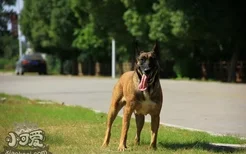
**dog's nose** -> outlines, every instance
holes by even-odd
[[[151,69],[149,68],[145,68],[144,71],[144,73],[148,75],[151,71]]]

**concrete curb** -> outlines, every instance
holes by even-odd
[[[246,137],[240,137],[235,135],[229,134],[221,134],[210,131],[203,130],[199,129],[197,129],[186,127],[181,126],[177,125],[170,124],[166,123],[162,123],[162,121],[160,124],[165,126],[179,128],[179,129],[183,129],[193,131],[205,132],[211,135],[218,136],[229,136],[227,135],[231,136],[236,137],[243,140],[246,140]]]
[[[246,144],[230,144],[216,143],[208,143],[212,146],[219,147],[229,148],[240,149],[246,149]]]

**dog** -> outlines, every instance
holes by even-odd
[[[126,150],[127,133],[129,128],[132,113],[134,113],[136,122],[137,130],[135,140],[135,144],[140,145],[140,136],[144,123],[145,119],[145,115],[150,114],[151,118],[151,137],[150,148],[155,149],[157,148],[156,143],[160,120],[160,114],[162,106],[163,97],[162,90],[159,79],[159,73],[160,67],[158,62],[159,54],[159,47],[157,41],[152,50],[148,52],[140,51],[136,46],[137,55],[135,67],[134,71],[130,71],[123,74],[118,81],[114,87],[112,95],[110,108],[108,114],[107,123],[107,127],[102,147],[107,147],[109,143],[110,139],[111,131],[112,124],[121,108],[124,106],[123,115],[121,135],[118,150],[122,151]]]

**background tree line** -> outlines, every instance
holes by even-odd
[[[10,16],[13,11],[12,9],[8,9],[8,10],[3,7],[7,5],[10,6],[15,4],[15,0],[0,0],[0,69],[8,69],[14,67],[15,61],[17,60],[18,56],[18,41],[16,37],[12,35],[11,34],[9,30],[8,32],[8,26],[7,24]]]
[[[246,60],[245,45],[245,10],[241,1],[226,0],[224,1],[192,0],[130,0],[60,0],[24,0],[24,7],[21,13],[21,18],[20,22],[22,32],[31,43],[36,51],[47,53],[59,58],[60,65],[63,66],[67,59],[71,61],[71,73],[75,75],[78,73],[78,62],[83,62],[88,67],[92,69],[94,62],[106,63],[110,63],[111,51],[111,38],[116,39],[117,59],[118,64],[127,61],[132,61],[134,56],[134,40],[138,40],[140,44],[140,49],[151,49],[154,41],[159,40],[161,48],[161,63],[164,73],[163,77],[182,77],[199,78],[201,73],[200,62],[209,62],[228,61],[230,65],[229,64],[227,81],[235,81],[236,62],[239,60]],[[63,67],[61,67],[60,73],[64,73]],[[207,78],[213,78],[212,74]],[[171,69],[167,68],[171,65]]]

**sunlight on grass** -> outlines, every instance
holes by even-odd
[[[71,153],[116,153],[120,137],[121,123],[121,118],[117,117],[115,122],[113,125],[111,139],[109,147],[104,149],[100,147],[102,143],[106,126],[106,114],[100,113],[95,113],[94,111],[84,108],[76,106],[65,106],[57,103],[49,104],[38,104],[39,100],[32,100],[19,96],[12,96],[4,94],[0,94],[0,100],[5,97],[4,101],[0,102],[0,152],[3,151],[3,146],[6,145],[5,138],[7,136],[8,132],[14,130],[14,123],[29,122],[38,124],[39,128],[45,131],[46,140],[45,144],[49,145],[51,152],[60,154]],[[208,143],[212,142],[219,143],[232,143],[245,144],[246,140],[240,140],[239,138],[228,136],[212,136],[206,133],[202,132],[183,130],[175,128],[163,126],[160,127],[158,139],[158,148],[156,151],[150,150],[148,148],[150,141],[150,124],[146,123],[143,130],[141,138],[141,146],[134,146],[134,138],[136,130],[134,118],[133,120],[132,118],[127,140],[128,150],[124,153],[188,153],[228,153],[232,152],[241,153],[245,153],[246,151],[212,147]]]

